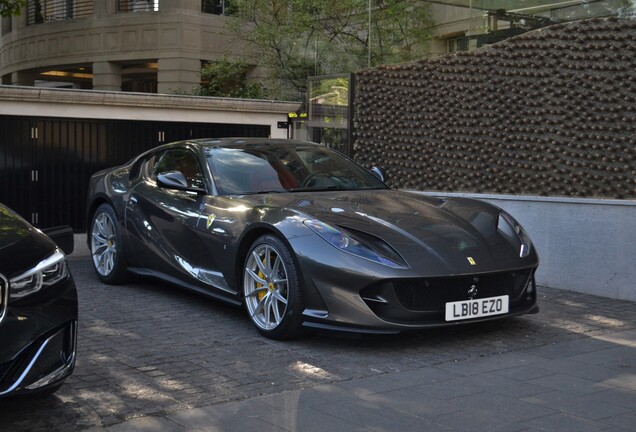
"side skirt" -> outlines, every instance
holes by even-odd
[[[220,294],[211,291],[189,283],[164,273],[154,271],[143,268],[133,267],[129,267],[127,270],[131,273],[139,276],[157,279],[164,282],[201,294],[207,297],[210,297],[223,302],[228,303],[234,306],[242,306],[242,301]]]

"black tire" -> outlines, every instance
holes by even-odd
[[[126,282],[128,276],[126,259],[124,247],[116,214],[112,207],[108,204],[103,203],[97,208],[91,220],[90,232],[91,238],[90,242],[91,262],[98,277],[102,282],[109,284],[120,284]]]
[[[248,315],[259,332],[267,338],[279,340],[287,340],[299,337],[303,332],[302,322],[303,300],[303,294],[297,266],[291,251],[280,239],[272,235],[265,235],[258,238],[252,245],[243,265],[243,277],[242,281],[244,301]]]

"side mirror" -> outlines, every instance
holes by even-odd
[[[376,166],[373,166],[370,170],[372,174],[376,176],[380,181],[385,182],[387,181],[388,177],[384,169]]]
[[[186,177],[181,171],[175,170],[159,173],[157,176],[157,182],[159,186],[165,188],[178,190],[183,191],[188,191],[198,193],[207,193],[204,189],[197,188],[189,186]]]
[[[42,232],[54,241],[57,245],[66,255],[70,255],[74,249],[74,234],[73,229],[69,226],[59,226],[50,228],[42,229]]]
[[[188,189],[188,183],[186,178],[184,174],[180,171],[175,170],[159,173],[157,176],[157,180],[158,184],[162,187],[180,190],[184,190]]]

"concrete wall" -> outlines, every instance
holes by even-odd
[[[255,125],[270,125],[272,138],[286,138],[287,129],[277,129],[278,121],[286,121],[288,112],[295,111],[298,107],[299,103],[261,100],[238,99],[133,93],[52,89],[12,86],[0,86],[0,114],[13,115],[72,118],[140,120],[182,122],[221,123]]]
[[[434,196],[458,196],[476,198],[498,206],[512,214],[527,230],[540,256],[540,265],[537,274],[537,281],[539,285],[614,298],[636,301],[636,200],[608,200],[577,198],[560,198],[479,194],[414,192]]]

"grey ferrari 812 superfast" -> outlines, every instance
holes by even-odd
[[[539,258],[526,232],[511,215],[493,205],[467,198],[440,198],[389,189],[381,179],[381,170],[370,172],[347,157],[327,147],[313,143],[262,138],[193,139],[159,146],[138,156],[124,165],[93,174],[89,185],[87,240],[97,276],[107,284],[123,283],[129,274],[151,277],[239,306],[243,304],[251,321],[264,336],[275,339],[295,338],[308,328],[363,333],[387,333],[495,319],[537,312],[535,277]]]

